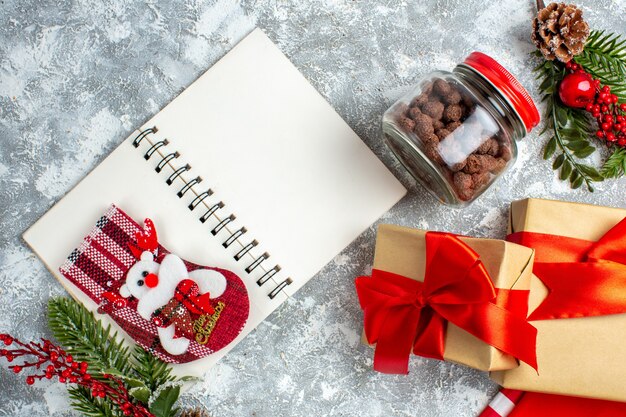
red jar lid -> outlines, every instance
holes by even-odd
[[[524,123],[528,133],[540,122],[540,115],[534,102],[529,94],[514,76],[495,60],[486,54],[479,52],[473,52],[465,59],[464,63],[472,68],[482,75],[490,82],[509,100],[513,107]]]

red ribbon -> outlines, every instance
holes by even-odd
[[[536,253],[533,271],[549,290],[548,297],[529,315],[529,320],[539,320],[578,317],[587,317],[626,313],[626,218],[607,232],[601,239],[596,242],[554,235],[526,232],[519,232],[509,235],[508,240],[535,249]]]
[[[408,373],[408,362],[411,351],[418,355],[443,360],[446,329],[448,321],[467,331],[483,341],[537,368],[535,348],[536,329],[527,322],[524,316],[505,309],[496,299],[496,291],[488,274],[477,253],[455,236],[443,233],[427,232],[426,237],[426,270],[423,282],[381,270],[373,270],[371,277],[357,277],[356,282],[357,293],[364,313],[365,333],[369,344],[376,343],[374,359],[374,369],[386,373]],[[510,298],[516,298],[520,293],[527,297],[527,291],[513,291],[508,291]]]
[[[595,399],[583,398],[532,392],[526,392],[520,401],[509,415],[509,417],[556,417],[560,416],[573,417],[622,417],[626,416],[626,403]]]

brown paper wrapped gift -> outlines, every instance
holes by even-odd
[[[426,257],[425,231],[390,225],[380,225],[378,230],[373,268],[420,281],[424,281]],[[532,270],[533,250],[522,246],[500,240],[461,237],[460,239],[478,254],[496,288],[511,290],[528,290]],[[444,359],[482,370],[498,370],[515,368],[519,365],[515,358],[487,344],[471,334],[451,323],[448,323],[445,339]],[[362,340],[367,343],[364,335]]]
[[[626,313],[603,316],[530,321],[538,329],[537,344],[538,374],[530,367],[524,364],[513,370],[491,373],[492,378],[505,387],[533,391],[622,401],[626,400]],[[626,216],[626,210],[573,203],[533,199],[528,199],[512,203],[510,215],[510,232],[533,232],[596,241]],[[533,275],[529,303],[530,313],[548,296],[548,290],[538,278]]]

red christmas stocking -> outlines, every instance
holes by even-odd
[[[156,231],[151,221],[146,219],[144,229],[116,206],[112,206],[98,221],[95,227],[78,248],[74,250],[60,269],[61,273],[99,306],[99,312],[107,314],[140,345],[164,361],[172,363],[187,363],[207,356],[223,348],[236,338],[245,325],[249,312],[249,298],[243,281],[233,272],[215,267],[196,265],[170,253],[158,243]]]

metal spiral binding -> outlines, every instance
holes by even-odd
[[[257,282],[258,285],[261,286],[263,285],[277,273],[281,270],[281,266],[277,265],[275,267],[265,273]]]
[[[173,160],[180,156],[179,152],[162,153],[158,150],[169,145],[169,141],[165,139],[152,143],[147,137],[158,131],[157,126],[143,130],[137,135],[132,143],[136,149],[145,138],[151,145],[144,155],[144,159],[148,160],[156,153],[163,155],[154,170],[159,173]],[[214,193],[210,188],[198,194],[194,189],[196,195],[188,206],[189,211],[193,211],[201,205],[208,208],[198,219],[201,223],[205,223],[216,212],[226,206],[221,200],[210,207],[203,201]],[[172,172],[165,182],[169,186],[173,184],[176,179],[180,178],[185,184],[177,193],[177,197],[181,198],[203,180],[199,176],[187,181],[182,178],[182,174],[191,170],[189,163],[178,167],[171,166]],[[226,249],[248,232],[244,226],[231,233],[223,242],[222,246]],[[262,286],[271,280],[281,269],[280,265],[276,265],[267,271],[256,281],[258,286]],[[214,236],[224,230],[229,223],[233,222],[237,218],[233,213],[222,219],[210,232]],[[253,239],[234,255],[234,259],[239,262],[255,247],[259,245],[258,241]],[[251,273],[271,256],[266,252],[254,259],[244,270],[247,274]],[[274,299],[284,288],[292,283],[292,278],[286,278],[274,287],[268,295],[269,299]]]
[[[248,231],[245,227],[241,227],[240,229],[233,233],[232,233],[230,237],[225,240],[222,244],[224,248],[227,248],[240,237],[245,233]]]
[[[200,223],[205,223],[211,215],[215,213],[218,210],[224,207],[224,203],[220,201],[208,209],[199,219]]]
[[[212,195],[213,191],[210,189],[208,189],[195,197],[192,201],[188,206],[189,210],[193,211],[197,205],[199,205],[206,198]]]
[[[269,253],[265,252],[255,260],[247,267],[245,269],[247,273],[250,273],[256,268],[265,260],[269,258]]]
[[[225,227],[231,222],[235,220],[236,216],[232,214],[230,214],[230,215],[222,220],[211,230],[211,234],[215,236],[216,235]]]
[[[246,254],[251,250],[258,245],[258,241],[256,240],[252,240],[252,241],[242,248],[234,257],[234,259],[238,261]]]
[[[198,177],[195,178],[186,183],[178,192],[177,195],[180,198],[182,198],[188,190],[192,188],[195,185],[201,182],[202,178],[198,176]]]
[[[154,170],[158,173],[160,173],[162,169],[166,166],[168,162],[179,157],[179,153],[177,151],[169,154],[163,157]]]
[[[166,183],[168,186],[172,185],[173,181],[183,173],[183,172],[188,171],[192,168],[189,164],[185,164],[185,165],[180,167],[174,171],[166,181]]]
[[[159,141],[154,144],[148,149],[144,155],[144,159],[149,160],[154,153],[161,147],[166,145],[169,143],[167,139],[166,139]]]
[[[274,299],[279,292],[283,290],[286,286],[290,285],[293,282],[291,278],[288,278],[284,280],[273,289],[268,295],[269,299]]]
[[[148,134],[152,133],[156,133],[158,130],[155,125],[155,127],[150,128],[146,129],[139,134],[133,141],[133,145],[135,148],[139,147],[140,143]]]

